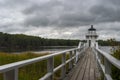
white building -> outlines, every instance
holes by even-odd
[[[98,37],[97,32],[96,34],[96,30],[93,26],[93,25],[90,26],[92,27],[88,29],[88,33],[86,34],[87,46],[92,47],[94,47],[97,39]]]

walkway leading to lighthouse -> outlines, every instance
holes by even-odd
[[[98,69],[96,59],[95,61],[94,53],[93,53],[91,48],[89,48],[85,51],[85,55],[84,56],[78,63],[71,73],[69,74],[68,75],[65,79],[66,80],[99,80],[100,78],[100,73]]]
[[[18,80],[19,78],[19,73],[21,68],[26,66],[29,65],[43,61],[45,61],[46,67],[42,67],[42,66],[39,68],[44,69],[42,68],[46,69],[46,73],[41,77],[38,79],[36,80],[54,80],[55,76],[55,72],[56,74],[59,70],[60,76],[57,80],[101,80],[101,78],[103,78],[106,80],[113,80],[112,75],[111,77],[112,71],[112,66],[116,67],[119,71],[120,69],[120,60],[117,59],[111,55],[99,49],[98,41],[97,43],[96,40],[98,36],[96,33],[96,29],[92,27],[94,26],[92,24],[90,29],[88,29],[88,33],[86,36],[87,43],[81,42],[79,43],[78,47],[62,51],[47,55],[34,58],[17,62],[12,63],[8,64],[7,64],[0,66],[0,74],[4,74],[1,76],[5,79],[3,80]],[[62,62],[56,66],[55,61],[55,57],[58,57],[56,56],[60,56],[60,59],[58,59]],[[40,74],[37,73],[33,73],[33,75]],[[102,73],[100,76],[100,72]],[[99,67],[99,71],[98,69]],[[32,76],[31,74],[30,76]],[[28,80],[30,80],[29,78]],[[101,76],[102,74],[102,77]]]
[[[62,71],[60,73],[60,78],[56,79],[59,80],[101,80],[100,71],[102,74],[102,78],[104,78],[106,80],[113,80],[112,76],[111,75],[112,69],[112,65],[119,69],[120,69],[120,60],[118,60],[109,54],[99,49],[98,45],[96,42],[96,46],[92,48],[89,47],[89,48],[85,45],[80,44],[82,45],[79,48],[75,48],[63,51],[57,53],[51,54],[44,56],[35,58],[22,61],[17,62],[4,65],[0,66],[0,73],[3,73],[3,76],[4,80],[18,80],[19,78],[19,71],[18,71],[20,68],[25,66],[31,64],[45,60],[48,60],[46,61],[47,65],[47,71],[45,75],[39,79],[36,80],[54,80],[54,73],[58,71],[58,70]],[[62,60],[61,64],[60,64],[56,67],[54,67],[54,57],[60,55],[61,55],[61,60]],[[66,59],[67,56],[65,55],[69,55],[69,57],[70,58]],[[99,67],[99,71],[98,69]]]

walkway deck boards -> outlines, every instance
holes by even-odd
[[[92,48],[88,48],[85,53],[84,57],[80,60],[72,72],[72,73],[67,76],[69,77],[64,80],[98,80],[99,77],[100,79],[100,74],[98,70],[96,61],[93,53],[91,49]]]

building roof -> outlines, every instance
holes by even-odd
[[[90,26],[92,27],[87,30],[92,31],[96,31],[96,30],[93,26],[93,25]]]

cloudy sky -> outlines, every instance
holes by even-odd
[[[90,28],[90,25],[93,24],[95,28],[96,28],[99,35],[99,39],[102,39],[115,38],[118,40],[120,40],[120,36],[119,38],[120,32],[120,0],[0,0],[0,32],[4,32],[13,34],[18,33],[43,37],[48,38],[53,38],[72,39],[82,39],[86,38],[83,36],[87,33],[87,29]]]

